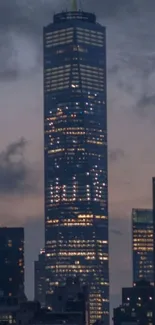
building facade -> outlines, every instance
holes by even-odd
[[[153,216],[153,255],[154,271],[154,275],[153,277],[154,281],[154,285],[155,283],[155,177],[153,177],[152,180],[152,200]],[[154,324],[155,322],[155,314],[154,316]]]
[[[52,296],[53,299],[52,304],[52,309],[53,313],[56,313],[62,316],[64,314],[72,315],[72,317],[74,313],[74,322],[76,323],[77,319],[80,324],[90,325],[89,324],[89,308],[88,299],[89,295],[87,286],[82,286],[79,278],[76,277],[66,278],[66,284],[64,281],[63,285],[56,286],[54,290],[54,294]]]
[[[94,323],[98,319],[104,319],[105,325],[109,324],[109,273],[108,250],[108,182],[107,149],[106,62],[106,29],[98,23],[94,14],[77,11],[72,12],[64,12],[55,15],[53,23],[44,28],[44,139],[45,149],[44,153],[45,159],[45,244],[46,292],[48,296],[53,293],[53,288],[69,276],[79,276],[84,285],[89,283],[90,322]]]
[[[0,291],[5,297],[9,296],[13,296],[15,297],[22,294],[24,291],[24,228],[0,228]]]
[[[39,251],[41,252],[40,253],[38,257],[38,261],[35,261],[34,264],[34,294],[35,300],[39,302],[42,307],[46,306],[45,305],[45,250],[43,249]]]
[[[116,325],[154,325],[153,319],[154,305],[154,286],[150,285],[150,283],[144,280],[137,282],[133,287],[127,288],[123,288],[122,291],[122,303],[119,307],[114,309],[113,318],[113,324]]]
[[[148,281],[152,284],[154,283],[154,261],[153,250],[154,252],[153,245],[153,211],[150,209],[133,209],[132,212],[132,239],[133,273],[133,283],[135,283],[140,280],[144,279]]]

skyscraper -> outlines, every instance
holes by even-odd
[[[83,283],[89,283],[90,320],[92,324],[97,319],[104,319],[106,325],[109,324],[109,273],[108,250],[108,199],[107,132],[106,77],[106,32],[104,27],[97,22],[94,14],[78,11],[64,12],[54,15],[54,21],[44,28],[44,117],[45,171],[45,257],[47,296],[47,303],[50,304],[50,296],[53,292],[55,286],[62,282],[69,276],[79,276]]]
[[[24,291],[24,228],[0,228],[0,289],[4,296],[17,296]]]
[[[154,275],[153,280],[154,278],[154,286],[155,284],[155,177],[153,177],[152,180],[152,199],[153,215],[153,255],[154,271]],[[155,312],[154,314],[154,323],[155,321]]]
[[[40,253],[38,257],[38,260],[34,262],[34,280],[35,278],[34,285],[34,296],[36,301],[40,302],[41,306],[45,306],[45,250],[41,249],[43,250],[40,250]]]
[[[132,212],[132,236],[133,258],[133,283],[135,283],[140,280],[144,279],[148,281],[152,284],[154,283],[154,263],[153,250],[154,252],[153,245],[153,211],[150,209],[133,209]]]

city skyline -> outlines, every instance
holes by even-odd
[[[154,7],[153,1],[148,1],[148,11],[143,1],[137,2],[137,8],[133,0],[128,7],[126,0],[123,7],[119,7],[119,1],[105,1],[101,11],[101,1],[96,1],[94,6],[89,6],[89,10],[96,11],[99,19],[107,28],[108,34],[108,86],[109,142],[110,146],[109,157],[110,191],[111,241],[112,258],[121,250],[126,263],[121,264],[121,259],[111,263],[112,275],[112,288],[113,294],[119,294],[121,287],[127,284],[131,279],[129,278],[131,257],[126,254],[130,245],[129,231],[131,209],[135,206],[151,208],[151,179],[154,173],[154,160],[152,148],[154,114],[152,109],[154,101],[153,91],[154,75],[154,52],[152,19],[152,14]],[[29,265],[42,245],[43,240],[33,245],[34,241],[31,230],[38,226],[39,233],[43,236],[40,224],[43,217],[43,177],[40,176],[43,169],[42,162],[43,158],[42,153],[42,71],[41,48],[42,26],[50,21],[54,11],[60,11],[62,5],[49,1],[42,7],[38,1],[32,7],[24,8],[19,7],[12,1],[12,9],[8,15],[7,6],[9,2],[5,1],[1,13],[1,45],[1,88],[0,93],[2,111],[1,116],[1,132],[2,136],[0,142],[1,158],[0,162],[1,170],[0,176],[1,192],[1,216],[2,224],[27,224],[28,237],[27,252],[30,252],[30,244],[34,246],[29,258]],[[14,163],[10,161],[16,153],[24,153],[26,157],[26,162],[21,157],[18,172]],[[9,170],[9,179],[15,180],[13,194],[7,177],[3,176]],[[107,3],[114,5],[110,11]],[[30,278],[28,284],[28,292],[30,292]],[[5,29],[5,20],[8,25]],[[131,15],[134,10],[135,16]]]

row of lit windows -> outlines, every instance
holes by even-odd
[[[67,243],[88,243],[92,244],[98,242],[96,243],[103,244],[107,244],[108,242],[109,241],[100,240],[96,239],[98,240],[94,239],[94,240],[75,239],[70,239],[65,242]],[[46,243],[47,245],[52,244],[59,244],[57,245],[64,243],[64,240],[63,240],[57,239],[59,240],[47,240]],[[102,216],[95,216],[100,218]],[[107,217],[102,217],[105,218]],[[84,214],[83,216],[85,216]],[[95,233],[94,234],[95,236]]]
[[[134,238],[133,237],[133,242],[136,243],[136,242],[145,243],[149,242],[152,243],[153,241],[153,234],[148,237],[146,237],[136,238],[138,237]]]
[[[54,87],[49,87],[45,88],[45,92],[48,92],[46,93],[51,92],[56,93],[57,91],[62,90],[69,88],[69,85],[65,85],[63,86]],[[83,92],[85,89],[85,91],[90,90],[103,91],[104,89],[102,85],[102,87],[98,86],[99,87],[95,86],[92,86],[83,84],[82,89],[83,87]],[[77,93],[81,93],[81,89],[78,89],[77,88],[79,88],[79,85],[72,85],[72,88],[76,88],[76,92]]]
[[[102,133],[105,131],[101,129],[92,128],[76,127],[72,126],[74,127],[69,127],[57,128],[51,131],[55,133],[58,132],[68,132],[68,131],[72,132],[72,133],[76,131],[76,133],[79,132],[86,131],[86,133],[92,135],[90,134]],[[45,123],[47,120],[47,122],[49,121],[53,121],[54,117],[49,117],[45,119]],[[99,137],[104,137],[104,135],[103,134],[99,134]],[[83,148],[83,151],[85,151],[85,148]],[[65,116],[67,117],[66,114]],[[51,125],[50,123],[49,125]]]
[[[60,90],[67,89],[65,88],[70,88],[69,82],[65,82],[61,83],[61,82],[57,84],[47,85],[46,84],[45,91],[48,92],[56,92]],[[82,82],[82,88],[85,89],[93,89],[99,91],[103,91],[104,89],[104,85],[102,84],[97,85],[97,82],[96,84],[92,82],[86,83],[88,82]],[[77,84],[73,84],[72,83],[71,88],[76,88],[76,92],[81,92],[81,87]],[[78,88],[80,89],[77,89]]]
[[[81,185],[81,187],[73,188],[68,186],[62,190],[62,187],[58,188],[59,187],[52,189],[54,190],[49,191],[48,196],[49,197],[54,194],[54,195],[58,195],[60,194],[64,196],[69,195],[73,195],[78,193],[79,192],[83,193],[83,195],[86,194],[90,195],[90,193],[91,191],[94,196],[95,192],[97,194],[102,194],[103,189],[104,191],[103,187],[99,186],[99,184],[94,185],[93,183],[94,186],[89,186],[89,188],[85,188],[85,186]],[[137,245],[133,245],[136,246],[146,246],[141,244]],[[149,243],[147,243],[147,246],[150,246]],[[152,243],[151,244],[152,246]]]
[[[133,228],[133,231],[135,235],[138,234],[136,235],[140,234],[138,235],[143,234],[147,234],[148,232],[148,234],[153,232],[153,226],[148,227],[150,228],[145,227],[145,229],[141,229]]]
[[[102,253],[91,251],[93,252],[87,251],[83,251],[81,246],[81,250],[79,251],[75,250],[74,252],[74,247],[72,247],[72,251],[70,251],[69,252],[69,247],[67,247],[68,249],[66,250],[64,249],[63,251],[62,248],[60,252],[58,252],[59,257],[60,256],[88,256],[86,257],[90,256],[94,258],[96,257],[96,254],[98,258],[102,257],[104,261],[105,260],[108,260],[108,257],[103,255],[105,254],[103,253]],[[54,253],[52,252],[46,254],[46,257],[50,257],[55,255],[56,254],[58,253],[56,252]],[[77,245],[76,248],[78,248]]]
[[[47,38],[49,36],[58,36],[59,34],[63,34],[71,32],[73,32],[73,28],[66,28],[64,29],[57,30],[55,31],[47,32],[46,34]]]
[[[77,143],[81,144],[81,139],[86,140],[83,142],[88,143],[92,143],[100,145],[106,144],[105,141],[102,141],[104,136],[94,137],[92,134],[84,132],[62,132],[62,135],[61,137],[59,136],[54,137],[50,136],[49,135],[49,140],[48,145],[53,146],[51,145],[59,144],[62,146],[65,144],[73,142],[73,143]],[[53,132],[56,131],[52,129],[52,135],[57,134],[58,132]],[[134,241],[140,241],[140,239],[134,239]],[[64,135],[66,135],[66,139],[64,141]],[[82,136],[85,135],[86,135],[86,139]],[[61,132],[60,133],[59,131],[59,135],[61,135]],[[87,155],[87,152],[84,153]],[[149,237],[152,238],[152,236]],[[49,152],[50,154],[50,151]],[[147,237],[146,238],[147,240]]]
[[[46,34],[45,41],[46,39],[46,47],[56,46],[66,44],[73,42],[73,31],[67,32],[67,29],[65,33],[57,33],[59,34],[50,33]],[[77,31],[77,37],[78,41],[82,42],[86,44],[90,44],[96,46],[103,46],[103,36],[100,36],[94,33],[87,33],[89,32],[82,33],[79,31]]]
[[[45,37],[46,43],[46,47],[48,47],[60,45],[71,43],[73,40],[73,28],[66,28],[66,29],[58,31],[46,33]]]
[[[64,270],[67,274],[69,268],[71,272],[75,269],[77,269],[77,270],[81,268],[82,270],[83,268],[83,273],[91,273],[95,274],[96,272],[94,268],[92,267],[95,265],[88,265],[90,264],[84,265],[80,264],[80,261],[76,260],[75,259],[75,264],[70,264],[66,265],[64,262],[63,266],[61,263],[60,265],[60,260],[58,261],[59,263],[55,265],[53,265],[53,263],[49,265],[50,261],[49,262],[47,266],[46,264],[46,269],[53,270],[59,270],[59,272],[62,272]],[[98,267],[101,268],[101,264],[99,264]]]
[[[60,29],[55,31],[51,31],[46,33],[46,37],[56,37],[60,35],[65,35],[66,33],[70,33],[71,31],[71,34],[74,30],[73,27],[69,27],[71,28]],[[94,36],[102,38],[103,37],[103,33],[95,30],[91,30],[84,28],[77,27],[76,30],[81,33],[85,33],[90,34]]]
[[[72,224],[71,223],[74,225],[78,223],[73,219],[68,219],[67,221],[67,219],[63,221],[61,220],[53,219],[55,220],[51,219],[53,220],[48,220],[47,219],[46,224],[51,224],[49,225],[53,224],[57,224],[57,225],[59,224],[61,226],[68,224]],[[92,221],[97,219],[104,220],[108,218],[106,217],[102,217],[100,216],[99,218],[95,218],[89,221]],[[80,224],[79,222],[78,225],[81,225],[81,223],[86,222],[87,222],[86,219],[83,218],[81,222],[80,220]],[[92,244],[88,245],[90,244],[86,244],[87,247],[87,245],[92,246]],[[83,245],[81,241],[81,244],[79,242],[78,244]],[[101,245],[100,243],[99,247]]]
[[[86,71],[86,74],[92,74],[103,75],[103,69],[95,66],[85,65],[87,64],[83,65],[85,64],[80,64],[80,70],[85,73]],[[61,73],[59,72],[64,73],[65,71],[69,71],[71,69],[71,65],[69,64],[70,65],[59,66],[51,68],[45,70],[45,75],[51,75],[51,73],[54,74]],[[78,72],[79,68],[78,65],[73,65],[72,69],[73,71],[71,72]]]
[[[95,33],[90,33],[86,32],[82,33],[81,31],[77,31],[77,37],[85,38],[86,39],[90,39],[98,42],[102,42],[103,44],[103,34],[102,36],[98,35]]]
[[[62,71],[66,69],[70,69],[71,65],[69,63],[68,65],[60,66],[55,67],[46,69],[45,72],[45,73],[49,73],[53,72],[54,74],[54,72],[57,73],[58,71]]]
[[[95,36],[97,36],[100,37],[98,36],[103,37],[103,33],[98,31],[86,29],[85,27],[85,29],[80,27],[77,27],[77,31],[81,32],[85,32],[90,33]]]
[[[104,85],[104,81],[103,77],[97,77],[99,78],[92,76],[88,77],[85,75],[83,75],[79,80],[79,77],[75,78],[74,76],[70,82],[71,84],[75,84],[75,83],[79,85],[82,81],[82,83],[86,83],[91,85],[95,84],[95,86],[99,86],[101,84],[103,87]],[[51,77],[45,78],[45,85],[47,86],[51,85],[52,86],[58,86],[58,85],[66,83],[69,84],[70,76],[66,74],[62,77],[59,75],[58,74],[56,78]]]
[[[153,247],[144,247],[138,246],[140,247],[134,247],[133,250],[136,251],[153,251]]]
[[[69,39],[67,39],[63,41],[57,42],[51,42],[53,43],[49,42],[49,44],[47,41],[46,47],[48,48],[60,45],[69,44],[73,42],[73,39],[71,38]]]
[[[80,43],[94,46],[103,47],[103,43],[92,38],[89,39],[88,37],[83,38],[83,37],[78,36],[78,42]]]
[[[50,40],[50,42],[54,41],[52,42],[64,41],[64,40],[69,38],[72,37],[73,37],[73,32],[67,32],[69,33],[60,34],[56,36],[49,36],[51,35],[47,36],[46,37],[46,41],[49,42]]]

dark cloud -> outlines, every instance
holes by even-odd
[[[14,54],[15,50],[18,50],[17,46],[14,42],[15,35],[18,35],[19,37],[29,39],[38,50],[38,57],[35,61],[37,66],[41,61],[42,31],[44,25],[45,25],[52,21],[52,17],[54,13],[59,11],[64,10],[68,7],[69,9],[69,0],[41,0],[35,1],[25,0],[21,1],[17,0],[1,0],[0,3],[0,74],[0,80],[12,80],[18,77],[20,68],[14,61],[10,68],[10,60]],[[146,0],[104,0],[106,1],[98,0],[97,1],[91,0],[84,0],[86,1],[81,1],[83,9],[91,11],[96,13],[99,19],[105,20],[105,24],[107,24],[107,20],[114,22],[119,25],[121,20],[123,19],[124,23],[123,29],[135,33],[140,17],[148,13],[148,8],[150,8],[151,12],[155,11],[155,4],[154,0],[144,1]],[[125,17],[130,17],[133,19],[136,17],[137,26],[128,25],[125,21]],[[119,64],[115,64],[111,69],[109,66],[109,72],[117,73],[119,69]],[[128,50],[126,52],[126,57],[130,66],[134,62],[130,59]],[[148,43],[148,37],[147,33],[143,33],[143,42]],[[120,47],[118,51],[123,51],[126,46],[126,38],[124,41],[124,48]],[[32,74],[32,66],[29,70]],[[137,60],[138,65],[141,60]],[[143,68],[141,64],[140,69]]]
[[[108,74],[111,75],[117,75],[118,72],[120,68],[118,64],[114,64],[113,66],[109,67],[108,68]]]
[[[145,118],[149,116],[151,113],[151,117],[154,111],[155,101],[155,95],[153,94],[150,95],[148,94],[143,93],[141,97],[138,101],[136,105],[136,107],[134,107],[134,109],[139,116]]]
[[[9,69],[7,66],[6,69],[1,70],[0,73],[0,80],[3,80],[5,82],[14,80],[18,78],[19,74],[19,73],[18,69]]]
[[[109,231],[115,235],[120,236],[122,236],[122,232],[119,230],[115,229],[112,229]]]
[[[68,0],[41,0],[35,1],[25,0],[21,1],[17,0],[1,0],[0,5],[0,30],[4,32],[16,32],[34,35],[42,33],[42,26],[46,24],[52,20],[53,13],[59,11],[64,10],[70,7]],[[153,0],[147,0],[147,4],[145,0],[129,0],[107,0],[103,1],[101,0],[97,0],[94,4],[94,0],[82,0],[82,8],[89,11],[94,12],[101,18],[116,18],[121,15],[123,17],[128,16],[132,16],[136,15],[141,11],[143,11],[147,8],[151,8],[151,12],[155,8],[155,4]]]
[[[119,161],[121,159],[125,158],[126,154],[124,150],[119,148],[115,148],[117,149],[113,149],[109,151],[109,161],[112,163]]]
[[[11,143],[4,151],[0,153],[0,193],[3,194],[22,194],[28,192],[35,191],[36,189],[34,186],[34,174],[30,167],[28,165],[25,159],[25,150],[27,145],[27,141],[23,138],[22,137],[19,141]]]
[[[4,32],[12,31],[29,34],[38,34],[41,29],[43,24],[47,24],[48,20],[51,21],[54,11],[64,10],[68,7],[69,9],[69,1],[65,1],[55,0],[52,1],[48,0],[41,0],[35,1],[25,0],[21,1],[17,0],[1,0],[0,5],[0,29]],[[94,0],[86,0],[82,6],[84,10],[95,11],[101,17],[109,17],[127,13],[131,13],[137,9],[138,9],[138,1],[141,6],[144,1],[126,0],[107,0],[103,1],[101,0],[97,0],[94,5]],[[152,0],[152,4],[154,3]]]
[[[120,89],[124,91],[130,95],[132,95],[134,91],[134,85],[126,83],[120,80],[119,82],[118,80],[117,86],[121,88]]]

